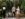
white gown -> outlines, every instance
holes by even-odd
[[[16,14],[20,14],[20,9],[18,5],[18,9],[17,7],[16,11],[17,9]]]

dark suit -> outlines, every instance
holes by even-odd
[[[4,11],[3,9],[3,16],[5,19],[6,14],[5,16],[6,12],[6,8]]]

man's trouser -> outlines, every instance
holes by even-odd
[[[15,12],[13,12],[12,15],[13,18],[15,16]]]
[[[6,10],[3,10],[3,16],[5,19],[6,14],[5,16]]]

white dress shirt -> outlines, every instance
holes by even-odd
[[[7,7],[3,7],[3,10],[7,9],[5,8]]]
[[[15,12],[15,9],[17,8],[13,7],[12,8],[12,12]]]

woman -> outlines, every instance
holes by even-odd
[[[18,19],[19,19],[20,14],[20,10],[19,5],[16,10],[16,15]]]

